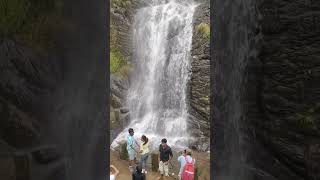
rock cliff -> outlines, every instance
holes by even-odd
[[[251,179],[270,180],[290,179],[295,180],[306,179],[315,180],[320,178],[319,173],[320,136],[319,132],[319,68],[320,64],[318,47],[319,43],[318,39],[319,29],[318,23],[319,17],[315,11],[319,9],[319,3],[314,1],[248,1],[244,2],[224,1],[215,1],[214,24],[213,52],[215,64],[213,71],[213,127],[214,138],[213,142],[215,162],[213,167],[215,179],[240,179],[247,180]]]

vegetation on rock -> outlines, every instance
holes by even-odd
[[[62,17],[62,9],[63,5],[61,0],[41,0],[43,1],[35,0],[2,0],[0,4],[0,35],[3,37],[8,37],[15,40],[20,43],[29,46],[43,49],[53,47],[55,44],[52,35],[55,34],[66,27],[66,23]]]
[[[113,74],[123,77],[128,77],[129,74],[132,68],[130,64],[128,64],[128,62],[126,58],[118,51],[111,49],[110,54],[110,72]]]
[[[210,37],[210,28],[209,24],[205,23],[200,23],[200,24],[196,26],[197,30],[203,34],[203,37],[209,39]]]
[[[112,4],[111,5],[112,7],[127,8],[131,3],[131,1],[129,0],[112,0]]]

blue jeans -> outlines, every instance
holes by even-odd
[[[142,169],[146,169],[147,165],[147,160],[149,156],[149,154],[147,153],[142,155],[141,156],[140,161],[140,165]]]

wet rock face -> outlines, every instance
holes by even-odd
[[[315,154],[320,150],[318,146],[320,141],[320,96],[319,92],[320,86],[320,54],[317,49],[320,45],[319,41],[314,41],[318,36],[320,29],[319,24],[320,16],[315,14],[314,10],[320,8],[320,3],[307,1],[292,2],[274,1],[261,1],[257,6],[261,14],[261,33],[262,37],[259,50],[258,58],[261,63],[259,77],[257,80],[258,95],[255,108],[251,107],[253,111],[248,110],[250,114],[258,113],[262,116],[260,124],[256,129],[256,134],[261,143],[268,147],[270,152],[272,152],[271,159],[279,161],[277,165],[272,168],[266,167],[266,162],[257,162],[257,166],[260,167],[277,179],[281,179],[281,177],[290,177],[290,179],[320,179],[319,172],[320,164],[313,161],[318,159]],[[274,169],[284,169],[275,173]],[[249,120],[254,124],[255,120]]]
[[[0,114],[1,118],[0,122],[1,126],[1,139],[7,142],[11,146],[17,148],[28,148],[40,142],[40,129],[39,127],[41,123],[39,119],[42,117],[42,113],[39,108],[43,103],[43,98],[55,89],[54,84],[58,82],[61,76],[58,62],[46,57],[42,57],[34,52],[32,49],[24,47],[9,39],[2,39],[0,42],[0,99]]]
[[[191,53],[192,58],[191,61],[192,70],[191,78],[189,84],[189,97],[190,109],[189,107],[191,117],[189,122],[192,133],[195,137],[201,137],[201,141],[199,145],[204,143],[208,143],[210,136],[210,106],[209,102],[210,86],[210,46],[209,39],[204,36],[203,32],[199,31],[198,26],[203,23],[210,25],[210,15],[209,2],[202,2],[202,4],[198,6],[194,14],[192,50]]]
[[[37,48],[17,43],[13,36],[5,38],[1,35],[0,42],[0,150],[1,155],[0,160],[0,179],[22,179],[26,180],[49,179],[98,179],[105,176],[106,165],[105,161],[106,157],[105,148],[107,127],[106,116],[106,80],[107,74],[105,56],[105,24],[106,17],[102,17],[105,11],[105,5],[99,5],[82,1],[64,3],[65,12],[72,27],[64,32],[54,34],[57,46],[49,50],[44,47],[40,53]],[[33,27],[40,35],[42,32]]]
[[[110,97],[110,127],[110,141],[114,140],[115,139],[117,134],[119,133],[129,124],[130,120],[130,114],[128,109],[126,106],[126,102],[129,85],[129,81],[127,77],[123,77],[114,75],[110,75],[110,88],[111,92]]]
[[[214,138],[220,141],[213,141],[214,150],[217,156],[214,166],[216,179],[247,179],[271,180],[289,179],[298,180],[307,179],[314,180],[319,179],[319,144],[320,140],[319,119],[320,114],[319,107],[319,83],[320,53],[316,50],[319,45],[316,35],[320,30],[318,25],[319,17],[315,15],[314,10],[320,8],[320,3],[311,1],[265,1],[253,2],[249,1],[237,4],[228,1],[222,2],[216,1],[215,8],[219,9],[214,16],[215,23],[213,44],[215,64],[213,77],[214,81],[213,98],[213,104],[214,110],[213,114]]]

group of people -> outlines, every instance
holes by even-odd
[[[134,130],[131,128],[128,129],[129,134],[127,137],[127,149],[130,163],[129,168],[130,172],[132,172],[133,180],[145,180],[145,174],[147,174],[147,161],[150,153],[149,146],[150,143],[148,138],[144,135],[141,136],[141,141],[140,146],[134,137]],[[194,180],[194,168],[195,160],[192,156],[191,150],[184,149],[178,158],[178,162],[180,163],[180,170],[178,175],[180,180]],[[166,179],[169,175],[169,165],[172,161],[173,155],[172,151],[170,147],[167,143],[167,139],[163,138],[159,147],[159,155],[158,157],[159,169],[161,176],[157,179]],[[136,163],[136,159],[138,152],[140,155],[140,161],[139,165],[134,168]],[[135,168],[135,173],[134,171]]]

